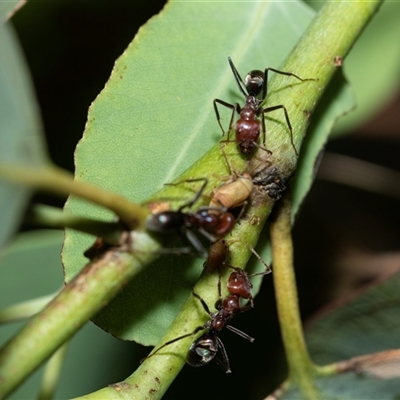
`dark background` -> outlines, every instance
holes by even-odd
[[[42,113],[50,156],[57,165],[73,171],[73,151],[84,130],[88,107],[102,89],[116,60],[132,39],[140,26],[163,7],[165,1],[97,1],[64,1],[50,2],[30,1],[13,19],[31,71]],[[317,179],[294,229],[296,267],[302,313],[305,318],[334,297],[341,296],[372,279],[380,270],[378,265],[367,273],[358,265],[349,263],[347,256],[350,250],[375,253],[398,250],[400,218],[397,200]],[[254,310],[239,317],[234,325],[258,339],[253,345],[227,331],[221,335],[229,355],[233,372],[230,376],[224,374],[216,364],[197,369],[186,366],[164,397],[168,399],[214,399],[223,398],[246,399],[265,397],[284,377],[285,365],[276,317],[271,277],[266,277]],[[326,150],[349,155],[400,170],[399,147],[398,143],[400,96],[350,136],[330,142]],[[113,368],[117,380],[122,380],[136,368],[139,359],[147,354],[148,349],[121,342],[121,360]],[[34,199],[62,206],[62,201],[41,195]],[[132,358],[132,353],[138,353],[136,359]],[[105,380],[103,386],[113,382]],[[271,377],[266,383],[265,376]]]

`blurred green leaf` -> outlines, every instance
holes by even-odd
[[[19,234],[15,240],[0,253],[0,309],[21,301],[33,299],[54,292],[60,288],[63,282],[60,254],[64,234],[59,231],[48,231],[44,230]],[[128,352],[132,352],[131,356],[134,357],[134,350],[130,344],[118,341],[91,325],[87,325],[74,338],[70,344],[56,394],[58,398],[70,398],[92,391],[99,387],[123,378],[130,372],[130,366],[121,360],[122,356]],[[10,396],[10,399],[20,400],[34,398],[40,384],[43,366]],[[19,322],[14,324],[0,325],[0,345],[13,336],[22,326],[24,322]],[[103,363],[105,352],[112,358],[107,363]],[[91,371],[90,377],[81,373],[82,368]],[[114,365],[110,370],[109,365]]]
[[[62,269],[60,261],[60,254],[63,237],[62,231],[35,231],[18,235],[0,254],[0,303],[0,310],[19,302],[37,298],[54,292],[62,286]],[[16,399],[31,398],[37,387],[40,378],[37,372],[33,376],[10,397]],[[22,327],[23,321],[14,324],[0,325],[0,347]]]
[[[43,139],[41,135],[42,128],[31,84],[27,70],[12,28],[9,24],[0,23],[0,164],[27,165],[33,167],[42,166],[46,161]],[[21,216],[28,200],[31,190],[0,180],[0,207],[2,211],[0,219],[0,248],[19,224]]]
[[[62,267],[60,261],[60,254],[63,237],[63,233],[59,231],[49,230],[38,231],[19,234],[11,244],[3,249],[0,253],[0,288],[2,295],[0,298],[0,309],[16,303],[49,294],[58,290],[62,285]]]
[[[398,310],[400,298],[400,272],[364,293],[356,299],[343,307],[335,309],[331,312],[312,322],[306,332],[306,337],[310,352],[315,362],[319,364],[325,364],[357,356],[400,347],[400,316]]]
[[[388,1],[383,3],[379,11],[365,30],[344,62],[345,77],[351,82],[357,102],[357,108],[339,121],[334,130],[334,135],[343,134],[366,122],[375,115],[390,101],[400,88],[400,48],[398,38],[400,38],[400,26],[399,22],[400,8],[400,3]]]
[[[0,4],[0,21],[3,22],[10,18],[14,13],[26,3],[26,0],[9,0],[7,1],[1,1]]]
[[[314,181],[315,175],[318,169],[320,159],[323,155],[324,148],[331,132],[337,120],[347,112],[353,108],[355,104],[351,89],[344,79],[340,69],[334,77],[328,86],[321,101],[318,105],[312,117],[311,123],[304,140],[297,168],[291,187],[293,219],[298,212]]]
[[[392,379],[379,379],[375,377],[353,372],[315,379],[314,383],[320,393],[321,399],[328,400],[374,400],[379,399],[383,400],[398,399],[400,394],[400,389],[399,387],[400,379],[396,378]],[[296,387],[281,396],[277,396],[281,400],[297,400],[302,398],[302,394]]]
[[[365,400],[384,399],[397,399],[400,395],[398,358],[391,358],[390,350],[400,348],[400,318],[398,310],[400,291],[400,272],[390,278],[376,285],[371,284],[369,289],[359,293],[354,293],[346,303],[342,301],[328,305],[325,309],[323,314],[315,317],[306,327],[306,341],[313,361],[320,365],[324,365],[344,361],[350,364],[354,361],[354,368],[343,369],[341,374],[317,378],[314,383],[321,392],[321,399],[361,399]],[[283,400],[296,399],[300,396],[298,389],[294,388],[279,398]],[[359,360],[361,355],[368,355],[364,361]],[[378,353],[388,349],[388,353]]]

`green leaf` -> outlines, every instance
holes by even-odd
[[[388,279],[386,275],[377,278],[377,282],[369,284],[367,289],[351,295],[346,303],[342,301],[329,305],[324,309],[325,313],[315,318],[307,325],[306,334],[307,345],[314,362],[320,365],[338,363],[329,367],[336,370],[333,375],[317,377],[313,382],[319,390],[322,399],[394,399],[400,396],[399,381],[399,350],[391,350],[400,348],[400,320],[398,310],[400,287],[400,275],[399,271]],[[300,397],[298,388],[294,385],[288,392],[278,398],[283,400],[296,399]],[[393,254],[393,260],[396,260],[397,255]]]
[[[323,154],[323,150],[335,124],[339,118],[354,108],[355,104],[352,92],[350,88],[345,81],[340,70],[339,70],[330,83],[322,99],[317,107],[303,143],[302,151],[298,163],[298,167],[291,185],[292,191],[292,204],[293,220],[312,185],[319,166],[319,161]]]
[[[165,183],[170,182],[219,140],[221,133],[214,114],[212,102],[215,97],[231,102],[242,101],[226,58],[230,55],[242,75],[255,68],[278,67],[296,43],[313,16],[313,12],[301,2],[288,4],[244,2],[234,3],[201,3],[183,2],[168,4],[164,10],[140,30],[136,38],[116,63],[109,81],[90,109],[86,131],[76,151],[77,176],[122,194],[136,201],[142,201]],[[104,329],[119,337],[153,345],[165,331],[184,302],[201,271],[203,262],[179,257],[164,257],[131,283],[94,321]],[[93,239],[74,233],[68,233],[63,254],[67,281],[81,269],[85,262],[82,254]],[[112,218],[107,213],[72,199],[68,204],[69,211],[101,218]],[[230,113],[229,109],[223,116],[223,125],[228,124]]]
[[[41,136],[42,131],[39,114],[27,70],[11,26],[7,24],[0,23],[0,159],[2,165],[27,165],[31,167],[38,167],[46,164],[46,158],[43,140]],[[18,225],[31,191],[23,187],[5,182],[0,180],[0,207],[2,211],[0,219],[0,248]]]
[[[18,302],[25,301],[52,293],[61,288],[63,281],[60,253],[64,235],[61,231],[48,230],[25,233],[18,235],[15,240],[0,253],[0,310]],[[71,342],[68,351],[68,355],[64,365],[56,395],[57,398],[70,398],[95,389],[104,384],[104,376],[108,376],[109,381],[116,381],[129,373],[130,367],[121,361],[121,355],[135,350],[126,343],[116,340],[90,324],[81,329]],[[41,368],[35,373],[9,397],[14,400],[33,398],[38,389],[43,372]],[[0,326],[0,342],[1,346],[21,328],[22,322]],[[104,363],[104,351],[113,358],[108,363]],[[91,371],[90,377],[81,373],[82,369]],[[108,365],[113,365],[111,371]]]
[[[376,377],[353,372],[343,374],[319,378],[315,379],[314,384],[319,391],[320,398],[326,400],[352,400],[361,399],[365,400],[386,399],[398,399],[400,394],[399,384],[400,379],[396,378],[392,379],[380,379]],[[293,388],[281,396],[275,397],[281,400],[297,400],[302,398],[302,392],[297,388]]]
[[[0,4],[0,19],[1,23],[12,17],[14,13],[22,7],[26,2],[26,0],[10,0],[6,1],[1,1]]]
[[[366,122],[381,110],[384,105],[393,98],[397,92],[400,84],[400,47],[394,38],[400,38],[400,26],[398,17],[400,13],[400,3],[387,1],[383,3],[376,16],[366,28],[363,34],[344,63],[345,75],[352,84],[355,93],[357,104],[355,111],[347,115],[339,121],[334,131],[335,135],[343,134]]]
[[[62,285],[62,269],[60,261],[60,254],[63,237],[62,232],[56,231],[44,231],[39,231],[24,233],[17,236],[15,240],[0,253],[0,291],[2,295],[0,298],[0,309],[3,309],[16,303],[33,299],[56,292]],[[1,334],[0,347],[4,344],[6,339],[16,332],[20,324],[1,326]]]
[[[310,352],[314,360],[320,364],[324,364],[350,358],[356,356],[400,347],[400,320],[398,310],[398,306],[400,291],[400,274],[398,273],[391,278],[364,293],[354,301],[318,319],[309,326],[306,337]]]
[[[62,284],[62,268],[59,257],[63,238],[63,233],[59,231],[49,230],[42,230],[40,231],[30,232],[19,234],[11,244],[3,249],[0,253],[0,290],[2,294],[0,301],[0,309],[12,304],[52,293],[59,289]]]
[[[352,88],[348,87],[340,72],[330,84],[314,114],[304,142],[292,188],[292,203],[294,216],[297,213],[312,184],[319,165],[318,156],[322,156],[322,151],[327,140],[333,129],[333,135],[345,133],[366,121],[375,113],[391,98],[399,86],[400,48],[391,38],[400,36],[400,27],[397,16],[400,11],[400,3],[385,2],[371,23],[367,27],[344,62],[345,75],[352,84]],[[310,2],[313,7],[320,7],[323,3]]]

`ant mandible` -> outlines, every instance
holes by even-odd
[[[294,77],[301,81],[315,80],[313,79],[304,79],[292,73],[282,71],[272,68],[266,68],[263,72],[259,70],[253,70],[248,73],[243,80],[233,63],[229,56],[228,60],[240,92],[245,96],[245,104],[242,109],[238,103],[232,104],[219,99],[213,99],[214,108],[218,122],[224,135],[225,132],[221,124],[217,103],[233,110],[228,129],[228,142],[229,140],[229,134],[232,128],[235,113],[238,113],[240,117],[235,124],[236,141],[242,154],[248,155],[252,153],[255,146],[260,147],[271,153],[267,148],[259,146],[258,141],[260,133],[260,122],[257,118],[261,116],[261,128],[263,135],[263,144],[265,147],[265,138],[266,134],[265,121],[265,114],[272,112],[279,109],[283,110],[287,125],[289,129],[291,144],[297,156],[298,152],[294,144],[292,128],[287,110],[283,104],[264,108],[261,105],[267,96],[268,71],[271,71],[282,75]]]
[[[201,187],[192,200],[184,204],[176,211],[167,210],[154,213],[147,219],[146,224],[148,230],[155,233],[168,234],[172,232],[177,232],[185,240],[187,239],[202,257],[207,257],[207,251],[192,230],[196,230],[213,244],[219,238],[224,236],[231,231],[236,221],[234,216],[228,211],[226,207],[211,207],[207,206],[201,207],[195,212],[183,212],[185,208],[190,208],[195,204],[202,194],[208,182],[207,178],[194,179],[186,180],[189,182],[204,181]],[[174,250],[184,253],[188,253],[188,248],[180,248]]]

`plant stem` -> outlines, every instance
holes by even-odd
[[[98,311],[114,297],[122,288],[129,281],[157,256],[154,255],[160,245],[142,233],[133,232],[129,241],[135,248],[125,247],[112,249],[94,261],[89,263],[75,278],[70,281],[58,296],[53,299],[47,307],[26,324],[22,330],[7,343],[0,351],[0,398],[8,394],[93,316]],[[135,250],[138,254],[132,254]]]
[[[304,398],[311,399],[316,399],[318,398],[313,382],[313,365],[307,350],[303,334],[299,308],[293,263],[293,245],[291,235],[291,212],[290,201],[286,195],[279,207],[276,220],[272,221],[270,230],[271,236],[273,267],[273,276],[278,313],[284,346],[289,368],[289,380],[297,383],[300,387],[303,393]]]
[[[45,205],[34,205],[27,216],[27,221],[33,223],[44,225],[45,227],[62,229],[69,228],[103,238],[108,244],[115,245],[119,244],[120,236],[125,229],[119,222],[110,222],[100,221],[88,218],[72,215],[69,213],[58,208]]]
[[[26,301],[15,304],[4,309],[0,310],[0,324],[10,323],[29,318],[41,311],[56,295],[57,293],[54,294],[40,297]]]
[[[75,180],[72,174],[58,167],[49,165],[43,168],[32,168],[0,164],[0,177],[8,180],[14,183],[26,185],[36,189],[50,192],[62,196],[73,195],[107,208],[117,214],[124,223],[131,229],[143,230],[145,227],[145,220],[148,214],[146,209],[136,204],[121,196],[103,189],[89,183]]]
[[[53,400],[54,396],[60,376],[61,370],[65,359],[66,353],[68,347],[68,343],[66,343],[58,349],[52,356],[49,360],[46,366],[44,373],[40,390],[38,397],[38,400]]]

